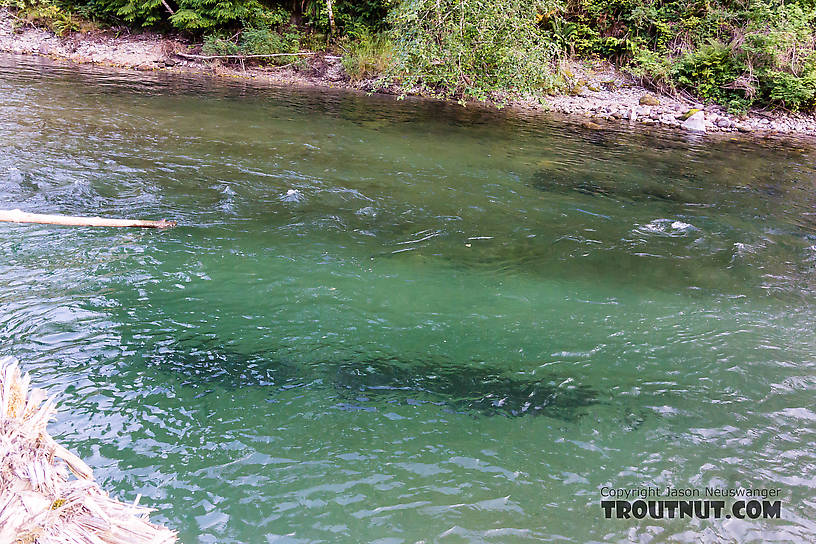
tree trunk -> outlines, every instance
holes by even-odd
[[[336,33],[335,23],[333,11],[333,0],[326,0],[326,6],[328,14],[330,26],[330,34],[333,38]]]

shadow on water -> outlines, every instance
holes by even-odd
[[[782,203],[787,209],[804,210],[813,207],[812,176],[807,150],[795,147],[767,146],[742,147],[730,142],[713,142],[704,148],[677,149],[677,142],[640,141],[611,144],[594,155],[558,161],[543,161],[527,180],[529,186],[542,192],[602,197],[622,203],[662,202],[677,210],[699,206],[712,207],[721,212],[745,209],[774,214]],[[627,176],[621,176],[620,161],[627,161]],[[741,158],[733,162],[734,154]]]
[[[581,409],[599,403],[597,392],[564,376],[535,377],[509,373],[496,366],[472,365],[443,361],[405,360],[394,357],[354,357],[308,364],[298,363],[260,353],[246,354],[225,348],[198,346],[189,349],[179,346],[162,348],[149,357],[150,363],[162,371],[180,377],[182,385],[203,388],[202,396],[211,391],[214,385],[234,389],[253,386],[271,388],[270,395],[293,388],[332,388],[341,396],[341,408],[352,410],[373,410],[375,404],[434,404],[458,412],[491,416],[518,417],[528,415],[546,415],[568,420],[581,416]]]
[[[511,417],[542,414],[569,419],[578,415],[578,409],[597,403],[596,393],[589,387],[573,384],[571,379],[552,376],[545,379],[512,375],[493,367],[423,361],[406,362],[396,359],[371,359],[358,361],[345,361],[334,365],[333,383],[335,387],[368,395],[385,395],[398,402],[400,396],[421,394],[436,397],[454,409],[477,413],[488,416],[499,415]]]

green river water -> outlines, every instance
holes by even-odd
[[[0,224],[0,355],[15,355],[37,383],[62,399],[53,435],[85,459],[112,494],[158,508],[153,518],[178,530],[185,544],[297,542],[813,542],[816,536],[816,151],[792,144],[755,144],[613,130],[599,133],[554,120],[441,104],[335,92],[280,89],[229,81],[71,67],[40,59],[0,56],[0,207],[37,212],[178,220],[180,227],[162,232]],[[606,520],[600,505],[602,487],[781,488],[782,517],[768,520]]]

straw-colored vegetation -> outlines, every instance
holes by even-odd
[[[92,470],[79,458],[55,442],[45,429],[55,412],[54,402],[40,389],[29,389],[30,375],[22,375],[16,360],[6,357],[0,359],[0,543],[25,544],[170,544],[176,542],[176,532],[148,522],[149,509],[132,504],[125,504],[109,497],[93,479]]]

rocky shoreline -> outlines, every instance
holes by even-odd
[[[607,64],[577,65],[571,93],[516,101],[510,105],[515,109],[532,112],[556,112],[581,121],[583,126],[590,129],[602,129],[601,121],[620,123],[647,128],[660,127],[698,134],[713,133],[749,133],[758,137],[778,136],[810,138],[816,136],[816,116],[777,111],[752,111],[743,116],[729,115],[721,106],[700,104],[682,97],[658,94],[639,85],[629,77]],[[147,71],[157,70],[237,77],[257,80],[272,84],[349,89],[371,91],[371,82],[353,82],[346,76],[339,57],[324,53],[316,53],[299,66],[270,67],[215,63],[179,55],[194,52],[195,46],[178,39],[150,32],[123,35],[103,30],[60,37],[42,29],[16,24],[14,15],[8,9],[0,9],[0,52],[29,55],[39,55],[72,62]]]
[[[695,133],[754,133],[758,136],[784,135],[816,137],[816,116],[778,111],[752,111],[743,116],[734,116],[718,105],[707,105],[682,97],[657,94],[637,84],[625,75],[610,67],[600,66],[582,79],[571,94],[548,97],[547,102],[551,110],[570,115],[578,115],[590,118],[583,124],[593,126],[595,120],[621,121],[644,126],[660,126]]]

